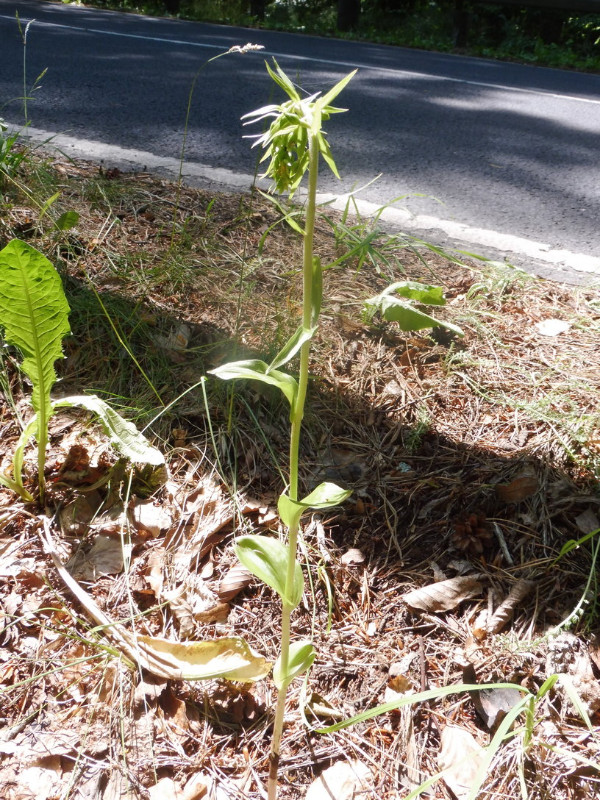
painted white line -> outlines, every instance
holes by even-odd
[[[455,243],[455,247],[462,249],[492,248],[506,254],[513,254],[540,262],[550,267],[600,275],[600,258],[570,251],[554,249],[548,244],[504,233],[473,227],[465,224],[428,215],[414,215],[405,210],[389,207],[379,217],[393,228],[427,239],[433,231],[441,231]],[[180,159],[155,155],[149,152],[86,140],[29,127],[23,133],[23,137],[73,158],[106,163],[110,166],[118,166],[122,169],[145,170],[158,173],[172,180],[177,179],[180,168]],[[217,189],[247,191],[256,182],[253,175],[191,162],[184,162],[182,174],[186,182],[212,185]],[[349,195],[320,194],[319,201],[339,210],[345,209]],[[367,201],[355,199],[361,216],[368,217],[379,211],[380,206]],[[268,188],[268,182],[257,180],[257,184],[263,188]],[[19,126],[10,125],[8,130],[20,130]]]
[[[525,88],[502,84],[451,77],[438,74],[387,67],[376,66],[366,63],[306,56],[264,49],[261,54],[283,59],[311,62],[333,66],[395,75],[421,79],[463,84],[496,90],[513,92],[530,95],[548,97],[573,102],[579,102],[594,105],[600,105],[600,99],[589,98],[537,89]],[[32,21],[39,25],[107,36],[140,40],[171,45],[178,45],[227,52],[223,46],[203,42],[119,32],[84,26],[78,26],[37,20]],[[14,17],[0,14],[0,18],[14,21]],[[22,19],[22,24],[32,20]],[[260,38],[260,30],[256,34]],[[248,32],[255,34],[253,30]]]

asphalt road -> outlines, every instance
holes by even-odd
[[[355,66],[360,70],[338,101],[350,110],[327,123],[331,144],[342,178],[341,183],[323,173],[322,191],[342,194],[383,175],[359,196],[376,207],[404,195],[389,223],[437,242],[449,242],[544,273],[545,268],[564,270],[573,278],[600,276],[600,76],[336,40],[142,17],[35,0],[0,0],[0,115],[13,124],[23,123],[23,44],[14,15],[18,11],[22,25],[35,18],[27,33],[27,86],[47,67],[41,86],[28,105],[32,129],[42,139],[54,133],[64,150],[105,161],[176,170],[187,104],[194,75],[206,60],[230,47],[251,42],[265,46],[262,53],[230,54],[209,64],[199,76],[193,100],[186,159],[191,180],[214,185],[248,186],[256,166],[256,150],[251,150],[239,117],[275,98],[263,61],[272,55],[309,92],[327,88]]]

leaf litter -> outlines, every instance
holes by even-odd
[[[325,272],[326,300],[314,364],[302,479],[308,491],[321,480],[341,481],[354,495],[334,514],[317,513],[305,524],[304,569],[311,576],[312,596],[295,612],[298,637],[312,630],[318,653],[307,688],[294,685],[286,718],[281,795],[292,800],[311,796],[328,778],[379,799],[402,798],[443,767],[445,776],[427,789],[430,798],[462,797],[478,758],[517,696],[490,689],[409,706],[324,737],[311,731],[327,718],[340,720],[392,698],[450,685],[470,681],[518,683],[533,693],[555,672],[570,678],[574,694],[558,686],[539,707],[533,743],[524,754],[516,735],[499,747],[480,796],[518,799],[524,778],[531,799],[598,797],[598,653],[593,585],[594,537],[556,561],[564,543],[593,533],[598,520],[600,460],[600,294],[592,287],[574,288],[529,278],[507,267],[471,262],[464,265],[427,250],[416,251],[399,244],[393,275],[383,275],[366,261],[359,272],[352,261]],[[128,470],[87,416],[69,411],[52,418],[46,516],[3,490],[0,496],[0,785],[7,800],[26,798],[260,798],[266,781],[272,681],[244,682],[264,673],[277,652],[277,610],[270,589],[251,580],[234,556],[234,537],[277,529],[278,465],[286,460],[285,409],[268,387],[236,386],[233,393],[207,383],[207,402],[197,381],[227,359],[272,357],[297,325],[299,242],[276,221],[276,209],[257,195],[227,196],[183,187],[177,210],[171,183],[149,175],[130,175],[55,158],[40,161],[29,180],[56,180],[64,203],[81,213],[78,227],[59,236],[33,224],[28,240],[60,268],[72,311],[59,394],[102,392],[130,414],[167,456],[168,474]],[[467,331],[463,341],[442,333],[405,334],[393,325],[366,324],[360,305],[394,280],[426,278],[445,286],[445,319]],[[6,469],[18,437],[27,389],[9,350],[4,354],[1,461]],[[208,639],[233,662],[235,682],[182,680],[211,661],[193,642]],[[0,245],[11,239],[28,200],[22,195],[0,211]],[[322,224],[317,245],[324,265],[343,256],[328,224]],[[582,624],[561,625],[577,607],[586,612]],[[592,720],[590,732],[578,712],[579,703]],[[251,651],[239,651],[239,636],[249,640]],[[31,480],[35,463],[29,453],[25,468]]]

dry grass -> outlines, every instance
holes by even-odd
[[[310,709],[319,698],[336,721],[382,702],[400,674],[407,692],[463,682],[467,666],[479,682],[512,681],[535,693],[552,669],[569,673],[595,726],[599,721],[597,619],[593,541],[555,562],[563,544],[592,530],[600,502],[600,292],[532,279],[512,270],[466,263],[398,246],[392,275],[349,263],[326,272],[326,299],[314,359],[302,457],[305,486],[327,477],[353,488],[353,497],[337,513],[307,520],[303,553],[311,590],[293,618],[296,635],[313,637],[319,656],[306,685],[293,684],[282,751],[281,796],[300,799],[315,776],[337,759],[357,758],[372,769],[371,797],[403,799],[418,782],[437,772],[441,733],[451,723],[485,746],[492,736],[470,695],[460,694],[379,717],[331,735],[317,735]],[[176,209],[174,186],[149,175],[125,175],[60,160],[38,162],[27,180],[35,198],[59,185],[61,207],[79,210],[81,222],[67,234],[54,233],[28,197],[13,193],[0,212],[0,247],[15,234],[42,250],[60,269],[73,311],[59,391],[101,392],[145,426],[212,367],[235,354],[273,355],[296,326],[301,293],[297,236],[283,226],[272,228],[278,212],[258,196],[215,195],[184,188]],[[140,798],[193,797],[192,775],[221,788],[219,798],[259,798],[266,775],[273,688],[269,679],[251,687],[164,681],[128,668],[114,648],[109,630],[100,630],[59,578],[40,542],[41,509],[20,504],[7,491],[1,495],[0,581],[2,690],[0,783],[3,798]],[[170,480],[155,492],[109,468],[115,463],[94,428],[76,416],[55,419],[48,462],[50,526],[57,551],[81,583],[107,615],[136,630],[177,640],[240,634],[271,660],[277,655],[279,607],[267,588],[252,584],[230,600],[221,591],[235,564],[231,541],[238,532],[272,530],[277,524],[272,510],[287,464],[286,410],[276,396],[252,386],[209,384],[206,406],[200,387],[192,390],[155,420],[148,431],[168,454]],[[478,798],[520,798],[519,773],[532,800],[599,797],[597,728],[591,733],[559,690],[538,704],[539,723],[526,753],[518,734],[501,747]],[[402,275],[443,285],[449,302],[442,314],[465,330],[464,340],[438,333],[403,334],[391,325],[367,325],[361,318],[362,301]],[[449,612],[415,612],[401,598],[410,590],[460,575],[477,576],[482,590]],[[27,408],[25,387],[9,352],[4,358],[5,398],[1,413],[3,462],[7,466]],[[521,578],[531,582],[530,589],[498,633],[487,632],[483,613],[493,613]],[[149,494],[161,531],[107,518]],[[588,585],[585,613],[569,639],[549,635],[576,607]],[[323,264],[340,257],[330,225],[320,225],[318,247]],[[534,325],[550,318],[569,322],[570,328],[557,336],[542,336]],[[78,472],[64,462],[82,442],[92,461]],[[427,790],[432,799],[452,796],[442,780]],[[87,512],[71,504],[85,496]]]

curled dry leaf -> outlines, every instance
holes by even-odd
[[[498,633],[509,623],[515,609],[532,590],[536,582],[524,579],[519,579],[507,596],[487,622],[487,630],[491,633]]]
[[[539,485],[537,477],[531,474],[524,474],[517,477],[508,484],[501,484],[496,487],[496,492],[499,499],[508,504],[516,504],[533,495],[538,491]]]
[[[220,600],[225,602],[230,600],[254,581],[254,576],[242,564],[236,564],[228,570],[221,580],[217,590],[217,594]]]
[[[482,592],[482,586],[476,577],[459,576],[454,578],[432,584],[410,592],[402,596],[405,603],[412,609],[428,612],[447,611],[454,609],[463,601],[477,596]]]

